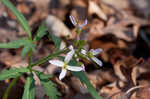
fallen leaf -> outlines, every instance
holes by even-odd
[[[89,0],[89,6],[88,10],[89,14],[95,14],[100,18],[106,21],[107,20],[107,16],[106,15],[98,5],[93,1]]]

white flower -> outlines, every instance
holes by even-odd
[[[95,49],[91,49],[88,53],[86,50],[82,49],[81,52],[83,54],[89,57],[88,60],[90,58],[100,66],[102,66],[102,62],[97,58],[94,56],[97,55],[103,50],[100,48],[97,49],[93,50]]]
[[[49,64],[50,63],[54,65],[62,68],[62,70],[59,76],[59,80],[62,80],[65,76],[67,72],[67,70],[74,71],[84,71],[84,66],[81,67],[77,66],[72,66],[68,65],[69,62],[72,58],[75,51],[74,52],[73,46],[71,46],[69,47],[70,51],[71,52],[68,52],[64,60],[65,61],[55,60],[49,60]]]

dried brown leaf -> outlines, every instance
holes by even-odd
[[[88,10],[89,14],[95,14],[100,18],[106,21],[107,20],[107,16],[106,15],[98,5],[93,1],[89,0],[89,6]]]

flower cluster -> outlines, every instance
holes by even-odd
[[[74,54],[76,57],[77,53],[76,55],[75,50],[72,45],[70,46],[69,47],[70,51],[68,52],[64,60],[65,61],[55,60],[49,60],[49,64],[50,63],[58,67],[61,67],[62,68],[61,72],[59,76],[59,80],[62,80],[65,76],[67,72],[67,70],[73,71],[77,71],[75,72],[80,71],[85,71],[85,68],[83,64],[80,66],[71,66],[68,64],[73,57]],[[99,48],[100,49],[94,49],[96,50],[92,49],[89,51],[89,52],[83,49],[81,50],[81,54],[85,55],[87,58],[87,59],[91,59],[95,62],[100,66],[102,66],[102,62],[97,58],[93,55],[97,55],[103,50]]]
[[[92,49],[89,51],[84,50],[82,46],[82,48],[73,49],[75,48],[71,45],[70,47],[69,45],[69,50],[71,50],[67,53],[65,58],[64,61],[58,60],[49,60],[49,64],[50,63],[58,67],[61,67],[62,68],[61,72],[59,76],[59,80],[62,80],[65,76],[67,72],[67,70],[78,72],[79,71],[85,71],[85,69],[84,64],[80,62],[79,62],[79,58],[83,58],[80,56],[82,56],[88,60],[91,60],[98,64],[100,66],[102,66],[102,62],[97,58],[94,56],[97,55],[103,50],[99,48],[94,50],[95,49]],[[87,24],[87,20],[85,20],[83,24],[81,24],[77,23],[73,16],[70,16],[70,19],[73,25],[77,27],[77,29],[82,30],[82,27],[86,25]],[[75,58],[77,62],[81,64],[78,66],[73,66],[69,65],[69,63],[72,59],[73,57]]]

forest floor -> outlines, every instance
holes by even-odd
[[[75,40],[75,28],[70,21],[69,16],[71,15],[78,19],[82,22],[86,19],[88,19],[88,24],[84,27],[80,38],[86,41],[86,47],[90,49],[102,48],[104,50],[97,56],[103,63],[103,67],[98,67],[94,64],[88,61],[84,61],[86,68],[86,73],[89,79],[100,95],[105,99],[149,99],[150,95],[150,10],[150,0],[144,0],[143,1],[137,0],[73,0],[10,0],[16,7],[27,19],[31,28],[33,37],[42,22],[44,21],[48,24],[48,28],[56,35],[60,37],[63,41],[63,46],[67,45],[69,41]],[[53,80],[57,85],[58,90],[60,91],[62,95],[59,99],[93,99],[87,91],[86,87],[82,85],[79,79],[69,74],[61,81],[58,78],[60,70],[57,68],[49,64],[45,64],[41,66],[36,66],[35,69],[42,71],[48,74],[54,74]],[[8,42],[19,38],[27,35],[20,25],[18,24],[14,15],[10,10],[0,3],[0,43]],[[9,68],[23,66],[27,66],[27,58],[24,59],[20,57],[22,47],[18,49],[0,49],[0,72],[4,69]],[[32,63],[33,62],[51,53],[57,51],[52,41],[49,40],[47,36],[43,36],[45,37],[40,41],[38,43],[36,55],[33,55],[32,59]],[[26,75],[24,75],[17,83],[12,90],[9,96],[9,99],[21,99],[23,92],[25,81]],[[40,85],[36,85],[36,99],[48,99],[45,94],[44,89]],[[2,99],[5,90],[9,84],[11,80],[6,80],[0,83],[0,99]]]

